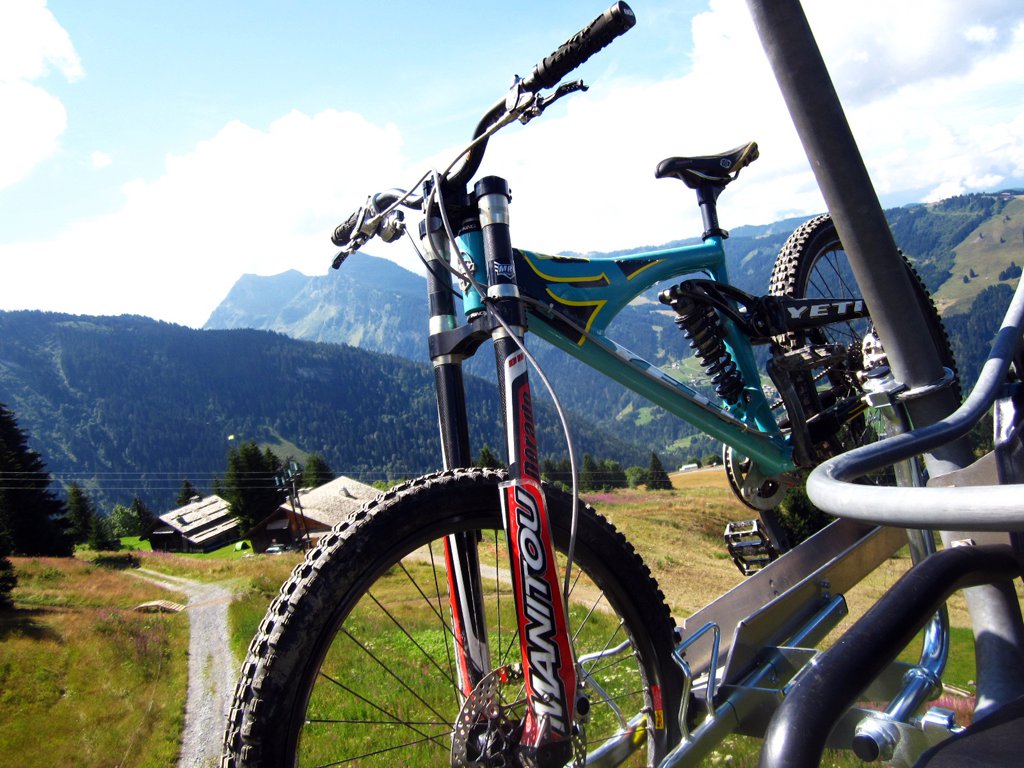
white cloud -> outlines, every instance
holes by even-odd
[[[0,82],[0,111],[5,117],[0,120],[0,189],[11,186],[24,178],[41,162],[53,155],[57,151],[59,137],[63,134],[67,123],[66,110],[59,100],[44,90],[24,81]]]
[[[113,158],[108,153],[96,150],[92,152],[90,156],[90,163],[93,168],[98,169],[109,167],[113,162]]]
[[[54,154],[67,123],[66,111],[58,98],[33,82],[55,69],[71,82],[84,74],[77,54],[67,33],[46,7],[45,0],[5,0],[0,5],[0,112],[4,117],[0,122],[0,189],[13,185],[25,177],[39,164]]]
[[[517,241],[546,250],[600,250],[666,241],[700,233],[694,194],[676,182],[652,179],[657,160],[675,154],[701,154],[722,151],[754,138],[762,148],[761,158],[721,197],[720,212],[723,227],[819,212],[825,208],[744,3],[739,0],[712,0],[708,11],[693,18],[692,71],[658,83],[629,82],[597,83],[588,95],[572,102],[564,119],[547,116],[492,152],[494,169],[512,168]],[[979,191],[1024,175],[1024,6],[1015,0],[962,4],[954,0],[894,3],[876,0],[854,4],[807,0],[805,8],[878,192],[924,195],[928,190]]]
[[[46,7],[46,0],[6,0],[0,7],[0,80],[36,80],[55,68],[71,81],[77,80],[84,75],[81,63],[68,34]]]
[[[989,26],[974,25],[967,28],[964,34],[966,40],[970,42],[979,43],[991,43],[996,41],[999,35],[999,29]]]
[[[382,178],[402,177],[395,168],[401,157],[400,139],[394,127],[379,128],[350,113],[327,112],[311,117],[294,111],[276,121],[264,132],[234,121],[186,155],[167,157],[164,174],[155,181],[136,180],[123,187],[124,206],[115,213],[75,224],[51,242],[0,245],[0,260],[6,273],[0,287],[0,306],[7,308],[38,308],[86,314],[135,313],[200,326],[243,272],[273,274],[294,267],[313,274],[327,271],[332,255],[328,237],[343,213],[359,205],[356,192],[370,189]],[[368,151],[353,153],[351,147],[365,147]]]

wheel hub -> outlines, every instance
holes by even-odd
[[[535,761],[521,759],[518,748],[521,740],[525,708],[523,704],[523,676],[521,664],[502,666],[484,677],[464,703],[455,724],[452,739],[451,768],[528,768]],[[567,764],[575,767],[584,765],[586,750],[581,723],[577,725],[572,741],[573,759]]]
[[[517,664],[496,669],[484,677],[464,703],[455,724],[452,743],[451,764],[453,768],[511,768],[515,766],[514,749],[518,742],[522,727],[521,718],[512,712],[511,706],[505,704],[500,690],[505,686],[521,685],[523,677],[521,669]]]

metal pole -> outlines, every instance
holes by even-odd
[[[757,30],[828,208],[831,213],[896,378],[912,388],[926,387],[942,379],[941,359],[928,334],[923,317],[904,308],[914,306],[914,294],[866,168],[799,0],[746,0]],[[1006,589],[994,584],[964,591],[977,637],[995,640],[977,649],[979,714],[1024,692],[1024,629],[1021,625],[1019,606]],[[959,407],[955,392],[947,387],[907,402],[907,411],[915,428],[934,424]],[[966,437],[935,448],[924,458],[932,478],[968,466],[974,460]],[[948,546],[951,537],[943,536]]]
[[[826,203],[830,211],[896,378],[912,388],[925,387],[942,379],[943,369],[939,353],[932,345],[924,318],[905,310],[915,304],[913,290],[851,130],[800,3],[796,0],[747,0],[764,47]],[[907,404],[914,426],[934,423],[958,407],[953,391],[940,391]],[[965,466],[973,461],[967,442],[959,442],[936,450],[927,463],[933,477]]]

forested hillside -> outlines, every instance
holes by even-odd
[[[437,426],[423,331],[425,292],[422,279],[383,260],[357,254],[338,272],[311,278],[293,272],[269,278],[244,277],[210,319],[210,325],[254,326],[268,330],[192,330],[139,317],[100,318],[31,312],[0,313],[0,395],[60,483],[79,481],[104,509],[140,494],[155,509],[168,508],[184,478],[206,491],[225,467],[229,436],[272,446],[281,457],[313,451],[321,454],[336,471],[376,479],[388,474],[417,473],[438,467]],[[979,369],[1024,264],[1024,198],[1008,194],[971,196],[889,211],[895,237],[938,295],[964,380],[969,387]],[[715,451],[712,441],[561,354],[535,347],[566,405],[577,414],[575,436],[579,452],[643,466],[652,448],[670,465]],[[701,375],[669,313],[651,294],[635,301],[610,328],[613,338],[648,359],[698,381]],[[764,290],[775,255],[796,221],[764,227],[737,227],[728,243],[735,284],[756,294]],[[499,410],[492,385],[471,376],[469,385],[475,445],[500,446]],[[553,415],[542,415],[541,451],[558,458],[566,453]],[[485,350],[469,365],[469,371],[492,378],[493,359]]]
[[[423,279],[389,261],[358,254],[348,259],[342,272],[325,269],[325,276],[309,277],[293,271],[272,277],[242,276],[221,304],[213,312],[204,327],[208,329],[248,328],[277,331],[299,339],[339,343],[427,362],[426,340],[417,322],[424,316],[425,296]]]
[[[886,211],[897,243],[914,264],[945,314],[955,352],[968,387],[976,376],[1024,260],[1024,198],[1011,193],[960,196],[932,204],[911,205]],[[300,338],[347,343],[426,360],[423,327],[426,303],[424,280],[384,260],[357,253],[337,271],[299,281],[293,272],[273,277],[244,276],[208,321],[207,327],[254,327],[274,330]],[[569,408],[584,414],[633,442],[651,445],[677,461],[702,456],[715,449],[690,427],[645,404],[629,392],[563,355],[539,344],[533,350]],[[674,314],[657,301],[654,290],[624,310],[609,330],[617,342],[663,367],[679,366],[692,381],[702,382],[702,370],[691,361],[688,344],[673,323]],[[785,239],[803,219],[791,219],[764,226],[743,226],[733,229],[727,243],[730,277],[735,286],[754,294],[765,292],[774,262]],[[493,363],[486,354],[468,363],[468,369],[483,377],[490,377]],[[724,225],[729,215],[726,205],[722,213]]]
[[[886,214],[898,245],[911,259],[930,291],[936,292],[954,276],[957,249],[986,221],[1000,216],[1012,198],[1004,195],[968,195],[952,198],[928,205],[914,205],[888,210]],[[988,265],[975,266],[988,273]]]
[[[298,341],[280,334],[254,330],[198,331],[139,317],[83,317],[37,312],[4,312],[0,314],[0,401],[8,405],[59,482],[79,481],[106,510],[115,502],[128,504],[137,493],[156,509],[169,509],[183,478],[208,491],[214,476],[224,472],[230,437],[272,445],[283,459],[289,451],[318,452],[336,472],[373,480],[396,474],[417,474],[440,467],[431,371],[427,365],[340,345]],[[474,432],[495,447],[501,444],[499,407],[492,387],[472,378],[468,384]],[[641,463],[648,454],[582,422],[575,429],[580,450]],[[552,455],[564,452],[553,414],[541,413],[540,449]]]

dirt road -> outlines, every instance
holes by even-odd
[[[179,768],[215,768],[219,765],[224,726],[238,671],[228,645],[228,607],[232,597],[231,590],[221,585],[196,581],[139,568],[134,572],[138,577],[188,596],[186,608],[190,623],[189,668],[187,699]]]

